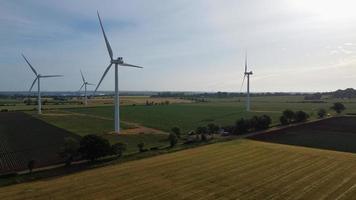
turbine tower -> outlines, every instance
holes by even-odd
[[[83,83],[79,90],[79,92],[81,91],[84,86],[84,104],[87,105],[87,98],[88,100],[87,95],[87,86],[89,85],[93,85],[95,84],[88,83],[85,79],[81,70],[80,71]]]
[[[109,65],[104,72],[94,92],[95,93],[108,72],[113,64],[115,65],[115,96],[114,100],[115,108],[115,117],[114,121],[115,125],[115,132],[118,134],[120,131],[119,107],[120,105],[119,98],[119,94],[118,75],[118,67],[121,66],[139,68],[144,68],[139,66],[129,64],[124,62],[122,57],[119,57],[116,59],[113,58],[113,52],[110,45],[105,33],[102,23],[99,13],[100,12],[97,12],[98,20],[99,18],[100,25],[104,38],[109,55],[110,59],[110,63]]]
[[[245,59],[245,69],[244,73],[243,80],[241,87],[241,89],[243,85],[246,77],[247,77],[247,86],[246,103],[246,111],[249,112],[250,110],[250,75],[253,75],[253,72],[252,71],[248,71],[247,53],[246,52]]]
[[[37,80],[38,86],[38,92],[37,103],[38,109],[37,107],[38,113],[38,114],[42,114],[41,107],[41,97],[40,82],[41,78],[61,77],[63,76],[61,75],[44,75],[38,74],[36,70],[34,68],[30,63],[26,57],[22,54],[22,56],[25,60],[26,62],[34,73],[35,74],[35,78],[29,90],[30,93],[33,87]]]

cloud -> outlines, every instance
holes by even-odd
[[[288,1],[278,0],[269,1],[249,0],[201,0],[143,1],[105,0],[101,1],[87,0],[42,0],[22,1],[2,0],[0,4],[0,21],[2,25],[0,33],[0,66],[3,71],[0,75],[0,90],[26,90],[33,79],[20,55],[23,51],[40,71],[63,74],[66,76],[63,80],[51,80],[44,86],[46,90],[76,90],[80,84],[79,68],[83,70],[91,82],[97,82],[108,64],[108,54],[99,27],[96,13],[99,9],[109,40],[116,56],[122,56],[127,62],[145,66],[143,70],[120,68],[120,90],[188,90],[211,91],[238,91],[242,82],[244,51],[247,47],[252,69],[255,73],[252,84],[255,90],[266,91],[293,89],[304,90],[319,90],[325,88],[317,85],[311,89],[308,84],[297,88],[291,85],[291,78],[284,74],[298,74],[298,82],[306,82],[308,76],[302,75],[317,67],[322,70],[335,65],[341,59],[349,60],[353,55],[356,39],[353,33],[356,29],[350,22],[341,22],[336,27],[334,21],[330,24],[303,12]],[[100,89],[113,90],[113,74],[111,71]],[[22,82],[9,78],[9,74],[16,74]],[[314,82],[323,82],[323,78],[315,77]]]

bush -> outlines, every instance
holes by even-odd
[[[330,108],[332,109],[338,114],[339,114],[345,110],[346,109],[344,105],[342,103],[338,102],[334,103],[334,105]]]
[[[211,134],[215,134],[219,131],[220,127],[219,126],[214,124],[215,123],[212,123],[208,124],[208,132]]]
[[[35,166],[35,161],[34,160],[30,160],[28,163],[28,165],[29,173],[32,174],[32,172]]]
[[[174,133],[170,133],[168,137],[169,143],[170,141],[170,146],[171,148],[175,146],[178,142],[178,138],[176,134]]]
[[[295,119],[295,114],[292,110],[286,109],[288,110],[283,111],[282,115],[285,117],[288,122],[288,124],[293,123],[293,122]]]
[[[298,122],[303,122],[308,121],[306,120],[310,117],[309,116],[306,112],[302,111],[297,111],[295,114],[295,121]]]
[[[137,146],[139,150],[139,152],[144,152],[145,151],[144,146],[145,146],[144,142],[141,142],[137,144]]]
[[[207,133],[203,133],[201,136],[201,141],[205,142],[209,140],[208,134]]]
[[[95,135],[86,135],[82,139],[81,138],[79,151],[84,159],[87,159],[93,161],[97,159],[98,158],[103,157],[109,155],[111,151],[111,147],[109,141],[99,136]]]
[[[242,134],[247,132],[249,128],[249,122],[243,118],[240,119],[235,123],[235,127],[234,134]]]
[[[195,133],[200,135],[204,134],[208,132],[208,129],[205,127],[200,126],[199,128],[198,126]]]
[[[70,137],[66,137],[68,138],[65,138],[64,147],[63,145],[62,149],[60,153],[60,156],[65,159],[65,162],[67,166],[71,165],[72,162],[79,153],[80,144],[79,143],[76,139]]]
[[[178,138],[182,137],[181,136],[181,133],[179,127],[174,127],[170,130],[174,133],[175,133]]]
[[[122,156],[124,151],[126,151],[127,147],[128,146],[124,143],[117,143],[111,146],[111,151],[112,155],[117,155],[117,157],[121,157]]]
[[[319,117],[320,118],[324,118],[325,117],[327,113],[325,109],[319,109],[317,113],[317,114]]]
[[[281,116],[280,119],[280,123],[283,125],[288,125],[289,123],[288,119],[284,116]]]
[[[263,115],[257,118],[257,123],[255,127],[256,130],[261,130],[268,129],[270,125],[272,122],[272,121],[271,117],[270,117],[266,115]]]

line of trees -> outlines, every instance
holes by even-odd
[[[223,127],[224,130],[233,134],[236,135],[242,134],[254,131],[258,131],[267,129],[269,128],[272,121],[271,117],[267,115],[263,115],[261,116],[253,116],[252,118],[248,119],[242,118],[236,121],[235,125],[233,126],[227,126]]]
[[[297,111],[295,112],[289,109],[283,111],[282,116],[280,118],[280,122],[282,125],[286,125],[294,123],[304,122],[308,120],[310,116],[305,112],[303,111]]]
[[[122,156],[124,151],[126,151],[127,147],[126,143],[118,143],[111,145],[108,140],[104,138],[93,134],[82,137],[80,141],[70,137],[65,139],[64,145],[61,150],[60,155],[65,161],[66,165],[70,165],[73,161],[83,159],[94,161],[99,158],[111,155],[111,156],[115,155],[118,157]]]

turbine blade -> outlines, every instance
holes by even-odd
[[[243,87],[246,76],[247,75],[244,75],[242,83],[240,89],[240,93],[242,91],[242,87]]]
[[[139,68],[143,68],[143,67],[129,64],[127,63],[123,63],[119,65],[121,66],[132,67]]]
[[[85,83],[83,83],[78,92],[80,92],[83,87],[84,87]]]
[[[42,76],[43,75],[39,76],[42,78],[46,78],[57,77],[63,77],[63,75],[46,75]]]
[[[81,76],[84,83],[86,82],[82,72],[80,69]]]
[[[27,59],[22,53],[22,56],[30,67],[31,69],[35,74],[36,76],[37,74],[37,72],[36,71]]]
[[[105,71],[98,84],[94,92],[95,94],[96,92],[99,87],[101,83],[105,77],[110,68],[111,68],[112,64],[111,62]]]
[[[33,82],[29,90],[30,93],[32,89],[38,78],[39,77],[36,77]]]
[[[85,83],[88,85],[94,85],[96,84],[89,83]]]
[[[104,37],[108,52],[109,52],[110,59],[113,60],[113,53],[109,42],[105,33],[102,23],[98,10],[97,12],[98,18],[100,23],[101,29]]]

